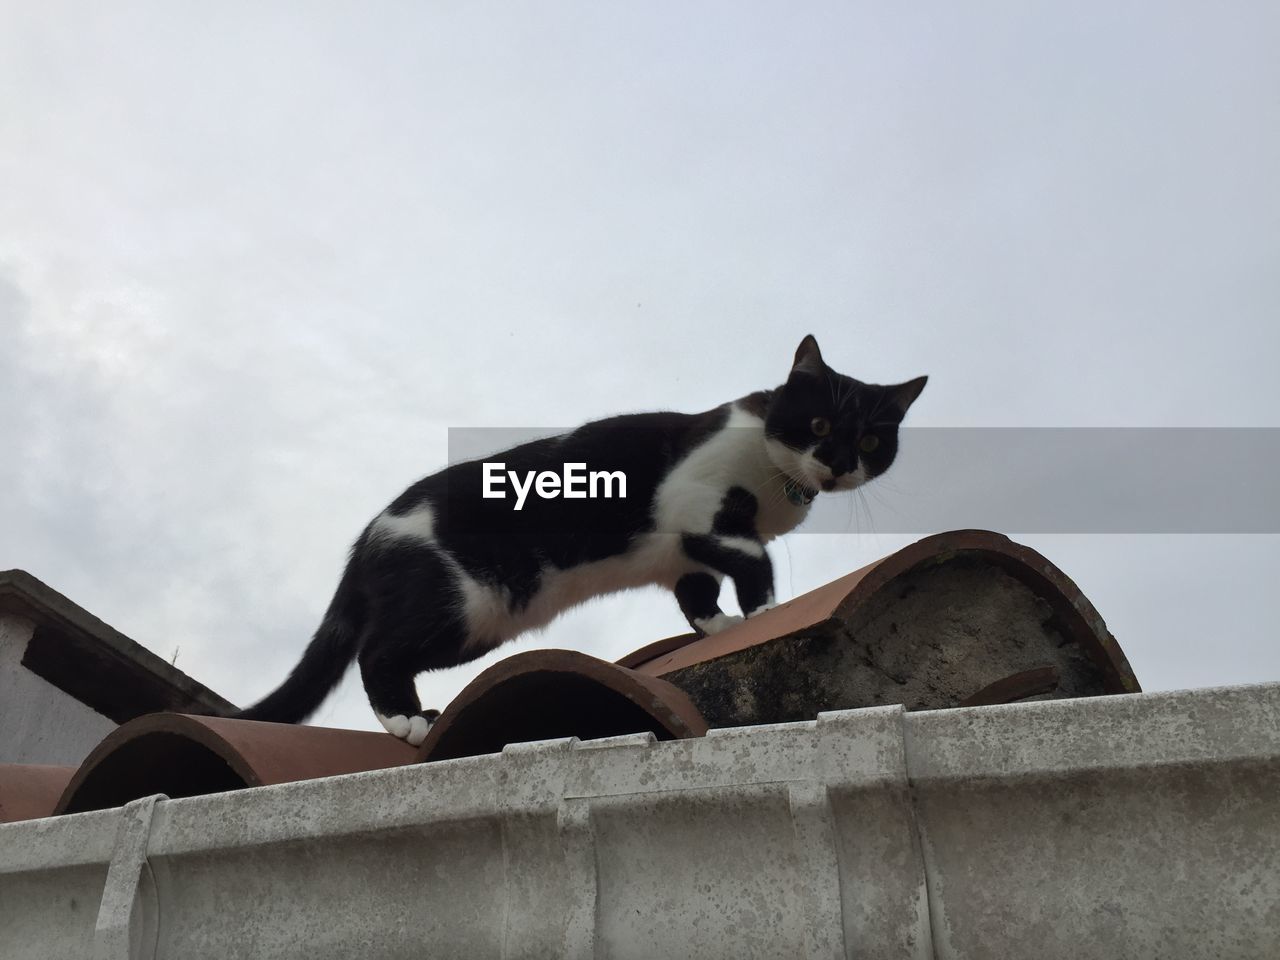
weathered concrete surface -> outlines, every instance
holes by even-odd
[[[1058,689],[1038,698],[1060,698],[1099,695],[1105,690],[1099,670],[1079,646],[1066,639],[1048,603],[1000,567],[978,558],[961,558],[906,573],[845,621],[834,619],[791,635],[663,675],[686,692],[712,726],[771,723],[810,719],[822,711],[901,703],[911,710],[953,707],[1002,677],[1039,667],[1052,667],[1058,675]]]
[[[1272,685],[1197,693],[1113,697],[1060,704],[1078,709],[1060,710],[1015,706],[909,715],[909,763],[929,878],[935,947],[939,958],[986,956],[1036,955],[1043,957],[1280,957],[1280,719],[1280,687]]]
[[[516,745],[498,754],[0,826],[0,957],[117,957],[660,957],[1108,958],[1133,956],[1275,958],[1280,931],[1280,684],[1247,688],[1052,701],[916,713],[892,706],[828,714],[801,724],[713,730],[705,738],[659,743],[646,735],[583,743],[572,740]]]
[[[54,960],[89,957],[93,954],[95,925],[113,852],[120,811],[109,811],[55,819],[24,821],[20,831],[0,825],[0,955],[7,960]]]

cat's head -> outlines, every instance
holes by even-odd
[[[765,428],[767,452],[776,467],[812,492],[850,490],[888,471],[898,450],[898,428],[907,410],[922,391],[928,379],[922,376],[898,385],[867,384],[834,371],[823,361],[816,338],[809,334],[799,345],[787,382],[774,393],[767,411]]]

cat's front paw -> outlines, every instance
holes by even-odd
[[[705,635],[715,634],[744,621],[744,617],[726,614],[722,612],[710,618],[694,620],[694,626]]]
[[[769,600],[752,610],[746,613],[746,618],[749,619],[753,618],[768,610],[772,609],[778,604],[772,599]]]

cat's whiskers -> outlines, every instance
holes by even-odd
[[[889,511],[894,518],[901,518],[901,511],[895,509],[892,503],[883,497],[882,492],[872,488],[867,492],[875,498],[880,507]]]
[[[778,469],[773,475],[765,479],[752,493],[758,497],[763,493],[767,495],[764,506],[771,508],[780,505],[786,497],[786,487],[790,477],[785,471]]]
[[[875,525],[871,510],[871,506],[865,492],[865,486],[860,486],[854,490],[865,511],[867,519],[868,527],[872,535],[878,535]]]
[[[782,479],[786,476],[785,472],[779,469],[775,469],[774,473],[768,476],[759,483],[751,492],[754,494],[759,494],[775,482]]]

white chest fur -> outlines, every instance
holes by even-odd
[[[735,405],[731,409],[727,424],[674,468],[659,487],[655,497],[656,530],[661,533],[708,533],[727,492],[734,487],[744,488],[755,497],[759,505],[756,520],[757,531],[765,543],[794,529],[808,516],[809,504],[797,505],[789,501],[783,491],[785,477],[769,457],[766,449],[763,420]]]

